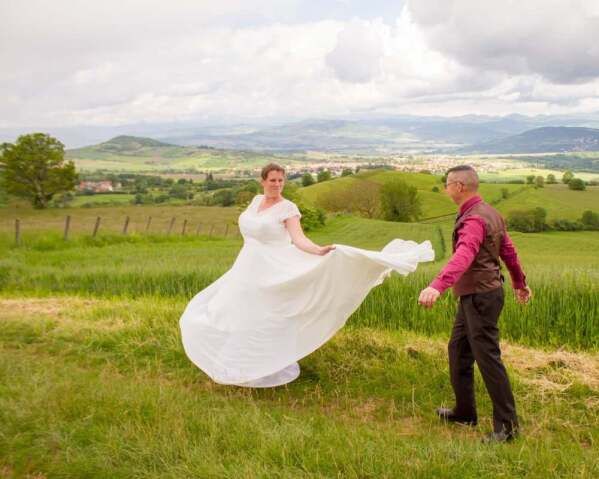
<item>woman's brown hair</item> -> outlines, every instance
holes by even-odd
[[[285,176],[285,169],[281,166],[275,163],[270,163],[261,169],[261,177],[264,181],[265,180],[267,179],[268,175],[271,171],[278,171],[284,174]]]

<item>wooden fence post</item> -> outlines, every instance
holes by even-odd
[[[17,246],[20,246],[21,241],[20,230],[20,221],[19,219],[15,219],[15,242]]]
[[[67,215],[65,219],[64,233],[63,238],[65,241],[68,240],[68,237],[70,225],[71,216],[69,215]]]
[[[200,233],[201,228],[202,224],[203,223],[199,223],[196,230],[196,235],[199,235]]]
[[[152,218],[153,217],[149,216],[146,224],[145,233],[147,234],[149,231],[151,223]]]
[[[128,227],[130,219],[130,218],[128,215],[125,220],[125,222],[123,228],[122,234],[125,235],[127,234]]]
[[[96,220],[93,231],[92,236],[94,239],[96,236],[100,225],[101,219],[102,218],[98,216],[96,219]]]
[[[229,224],[227,222],[225,229],[224,237],[226,238],[228,233],[229,228]]]
[[[182,230],[181,234],[184,235],[185,235],[186,231],[187,223],[187,219],[184,219],[183,226],[182,225]]]
[[[173,218],[171,219],[167,234],[169,234],[170,235],[175,222],[175,217],[171,217]]]

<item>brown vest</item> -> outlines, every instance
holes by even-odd
[[[485,237],[475,258],[470,267],[454,285],[453,290],[455,295],[459,296],[490,291],[502,287],[503,277],[500,270],[500,247],[505,231],[505,223],[500,214],[491,206],[481,201],[470,208],[457,218],[453,233],[453,249],[455,253],[458,237],[458,233],[463,226],[465,219],[471,216],[481,217],[485,223]]]

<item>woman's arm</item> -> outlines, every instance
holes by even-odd
[[[299,216],[293,216],[285,220],[285,224],[294,245],[299,249],[310,254],[323,255],[327,254],[330,251],[335,249],[335,245],[319,246],[306,237],[302,229]]]

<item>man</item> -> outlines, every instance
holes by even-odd
[[[493,432],[484,438],[489,442],[503,442],[512,440],[519,431],[514,399],[506,370],[501,359],[497,322],[504,304],[503,279],[500,269],[500,257],[509,269],[517,301],[525,304],[531,297],[531,291],[526,285],[525,278],[514,247],[506,231],[503,219],[495,209],[484,202],[478,194],[478,175],[471,166],[458,166],[448,170],[445,188],[447,193],[459,209],[453,232],[453,256],[432,283],[420,293],[419,303],[429,309],[445,290],[453,286],[454,294],[460,299],[448,348],[451,383],[455,394],[456,403],[454,409],[440,408],[436,412],[442,420],[469,425],[476,425],[478,420],[475,401],[473,365],[476,361],[493,404]]]

